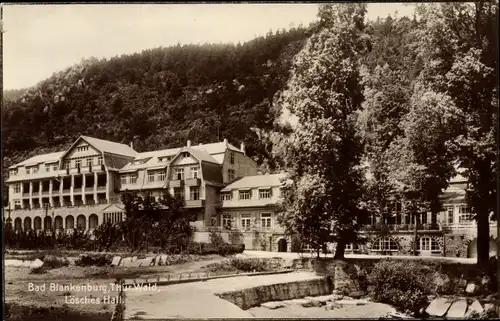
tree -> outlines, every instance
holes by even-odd
[[[325,242],[337,242],[336,257],[343,258],[346,243],[357,240],[357,231],[361,225],[365,213],[360,206],[363,182],[360,164],[362,153],[362,145],[356,127],[356,113],[360,108],[363,99],[358,72],[359,56],[365,49],[365,39],[363,33],[363,21],[367,6],[360,4],[328,4],[319,6],[317,32],[310,37],[305,46],[295,58],[287,88],[280,99],[282,107],[296,117],[297,123],[292,133],[288,136],[278,135],[274,152],[289,175],[284,194],[284,199],[278,218],[279,223],[291,234],[299,234],[300,238],[316,249],[318,256],[320,249]]]
[[[476,2],[474,3],[449,3],[419,5],[418,11],[425,26],[422,30],[420,52],[425,62],[421,77],[422,81],[429,90],[447,97],[457,110],[457,117],[452,126],[457,130],[448,143],[455,151],[459,166],[465,170],[463,175],[468,179],[467,202],[476,214],[477,226],[478,263],[486,263],[489,258],[489,216],[492,211],[496,211],[496,184],[497,152],[495,138],[498,134],[498,120],[497,53],[496,48],[498,41],[498,4],[493,2]]]
[[[164,196],[157,200],[151,197],[142,198],[136,193],[125,192],[122,196],[122,202],[124,205],[126,217],[121,228],[128,245],[133,251],[151,246],[158,246],[164,249],[177,249],[186,248],[192,237],[193,229],[189,223],[195,218],[184,206],[184,201],[179,197],[172,197],[167,191],[163,191]]]

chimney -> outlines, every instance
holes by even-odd
[[[187,147],[191,147],[191,140],[187,140]]]
[[[130,142],[130,148],[133,149],[133,142]]]
[[[226,139],[224,139],[224,144],[227,145],[228,144],[228,140]]]
[[[245,154],[246,154],[245,151],[245,146],[244,142],[241,142],[240,146],[240,150]]]

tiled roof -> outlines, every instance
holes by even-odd
[[[270,174],[251,176],[246,176],[239,179],[225,187],[222,191],[234,190],[232,189],[250,188],[267,187],[278,186],[282,185],[282,181],[286,176],[286,174],[281,173],[279,174]]]
[[[200,161],[204,161],[206,162],[218,164],[218,163],[206,150],[200,149],[196,149],[192,147],[186,147],[181,150],[182,152],[185,151],[186,151],[190,153],[196,158]]]
[[[80,136],[90,144],[102,152],[110,153],[127,156],[132,157],[136,157],[137,152],[127,145],[110,141],[95,138],[86,136]]]
[[[46,163],[59,161],[60,158],[64,152],[57,152],[53,153],[45,154],[35,156],[30,158],[8,168],[14,168],[20,166],[41,164],[42,163]]]

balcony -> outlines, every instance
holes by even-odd
[[[23,193],[22,196],[24,198],[29,198],[30,197],[30,193]]]
[[[42,191],[42,196],[49,196],[50,195],[50,191]]]
[[[32,193],[32,197],[36,197],[40,196],[40,191],[33,191]]]
[[[63,194],[69,195],[71,192],[71,190],[69,189],[63,189],[62,191],[62,195]]]
[[[186,200],[185,202],[186,208],[199,208],[204,206],[204,200]]]
[[[97,186],[97,191],[105,191],[106,190],[106,186]]]
[[[185,184],[188,186],[200,186],[201,182],[200,178],[189,178],[185,180]]]
[[[399,232],[410,231],[410,232],[415,230],[415,224],[382,224],[378,224],[370,225],[363,226],[361,230],[364,231],[388,231],[386,232],[392,231]],[[418,224],[417,229],[419,231],[437,231],[442,230],[438,224]]]
[[[175,179],[177,180],[172,180],[169,182],[169,186],[172,188],[178,188],[183,186],[184,181],[182,180],[181,180]]]
[[[93,193],[94,191],[94,187],[86,187],[85,189],[85,193]]]
[[[73,193],[81,193],[82,192],[82,188],[81,187],[79,188],[75,188],[73,189]]]

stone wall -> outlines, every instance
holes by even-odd
[[[307,297],[308,296],[318,296],[331,294],[333,290],[333,284],[331,278],[326,277],[320,279],[301,281],[263,286],[255,287],[238,291],[234,291],[217,294],[216,295],[236,305],[244,310],[254,307],[266,302],[275,301],[281,301]]]

